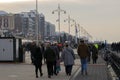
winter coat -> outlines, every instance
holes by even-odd
[[[88,46],[84,43],[80,44],[79,45],[77,51],[80,58],[87,58],[88,57],[90,52],[89,53],[89,49]]]
[[[42,65],[42,53],[40,47],[36,46],[35,50],[37,51],[33,54],[33,63],[36,65]]]
[[[45,50],[45,53],[44,53],[46,61],[53,62],[56,60],[56,55],[54,51],[54,50],[49,47]]]
[[[93,45],[92,50],[92,59],[97,59],[98,57],[98,52],[97,48]]]
[[[62,52],[61,58],[63,61],[65,66],[66,65],[73,65],[74,63],[75,56],[73,50],[69,47],[65,47]]]
[[[58,46],[51,46],[50,48],[54,50],[56,56],[56,60],[60,59],[59,58],[59,51],[57,47]]]
[[[33,64],[34,58],[34,54],[36,54],[36,50],[37,46],[36,45],[32,45],[30,46],[31,58]]]

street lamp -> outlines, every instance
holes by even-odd
[[[64,19],[64,22],[68,21],[68,26],[69,28],[68,31],[70,35],[70,22],[73,21],[74,21],[70,16],[69,14],[68,17],[65,21]]]
[[[60,13],[63,12],[64,12],[65,15],[66,13],[66,11],[61,9],[60,6],[60,4],[58,4],[58,8],[56,10],[52,11],[52,15],[53,14],[56,12],[58,12],[58,21],[57,19],[58,23],[59,33],[60,34]],[[60,41],[60,36],[59,37],[59,43]]]
[[[79,35],[78,38],[79,36],[79,40],[80,38],[80,24],[76,25],[78,26],[78,31],[77,31]]]
[[[39,36],[39,32],[38,19],[39,19],[38,14],[38,0],[36,0],[36,24],[35,22],[36,28],[36,43],[38,46],[39,42],[39,37],[38,34]]]
[[[80,31],[81,30],[80,27],[81,27],[78,23],[77,28],[78,26],[78,32],[77,30],[78,36],[78,40],[80,40],[80,34],[81,36]],[[78,42],[79,44],[79,41]]]
[[[68,17],[65,21],[64,19],[64,22],[68,21],[68,25],[69,29],[68,30],[70,36],[70,26],[71,21],[75,21],[69,17],[71,16],[69,14]],[[70,37],[69,35],[68,38],[69,42],[70,41]]]
[[[77,25],[75,20],[73,20],[75,28],[75,42],[77,45]]]

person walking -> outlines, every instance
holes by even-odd
[[[40,47],[35,44],[34,48],[36,52],[34,53],[32,57],[33,57],[33,63],[35,66],[35,70],[36,78],[38,78],[38,69],[40,73],[40,76],[43,76],[42,69],[42,53]]]
[[[54,44],[56,56],[56,65],[55,63],[56,69],[54,66],[54,71],[57,75],[61,69],[60,66],[60,52],[58,48],[57,43]]]
[[[90,65],[92,53],[92,44],[88,44],[89,51],[88,62]]]
[[[31,56],[30,54],[31,60],[32,65],[33,63],[33,56],[36,52],[36,43],[34,42],[33,41],[30,45],[30,50]]]
[[[72,72],[72,68],[74,64],[75,57],[74,52],[71,47],[69,47],[67,43],[66,43],[61,55],[61,59],[64,63],[65,67],[65,70],[66,74],[70,76]]]
[[[53,49],[55,53],[56,59],[55,57],[55,61],[53,65],[54,68],[53,69],[55,75],[57,75],[58,74],[57,69],[57,60],[59,60],[59,51],[55,43],[53,44],[51,44],[51,49]]]
[[[86,76],[88,74],[87,69],[87,61],[88,63],[87,59],[89,56],[89,49],[87,45],[87,44],[84,43],[84,39],[83,41],[81,38],[80,43],[77,49],[77,52],[80,58],[81,62],[81,74],[83,75],[85,72]]]
[[[42,42],[41,46],[41,50],[44,63],[45,65],[46,61],[44,57],[45,47],[45,46]]]
[[[95,46],[94,44],[92,47],[92,58],[93,64],[96,64],[98,57],[98,50]]]
[[[54,51],[50,46],[50,44],[47,44],[47,47],[44,54],[45,54],[45,57],[47,66],[48,78],[52,78],[50,77],[52,76],[54,72],[53,69],[54,63],[56,59],[56,55]]]

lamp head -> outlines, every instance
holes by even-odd
[[[51,13],[54,14],[54,12]]]
[[[64,11],[64,14],[66,14],[66,11]]]

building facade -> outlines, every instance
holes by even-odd
[[[50,37],[55,35],[55,25],[50,23],[51,22],[45,22],[45,16],[41,13],[42,14],[38,14],[38,15],[36,18],[36,11],[34,10],[32,10],[28,12],[23,12],[15,14],[9,14],[4,12],[0,13],[0,32],[2,32],[2,30],[7,30],[12,31],[12,33],[16,36],[22,36],[27,38],[31,38],[30,37],[34,39],[38,38],[36,37],[39,36],[39,40],[44,41],[45,36],[46,37]],[[37,22],[37,21],[36,21],[38,16],[38,18],[38,34],[36,30],[37,30],[36,22]]]
[[[39,32],[40,38],[43,42],[44,40],[45,35],[44,37],[45,31],[45,18],[43,14],[41,13],[39,16],[39,22],[38,20],[39,24],[38,23],[39,27]]]
[[[50,39],[55,36],[55,25],[50,23],[51,22],[45,22],[45,32],[44,30],[45,34],[45,38]]]
[[[10,33],[14,28],[15,27],[14,22],[14,15],[12,14],[5,14],[3,15],[4,14],[0,15],[0,35],[6,34],[5,35],[5,36],[10,34]]]

